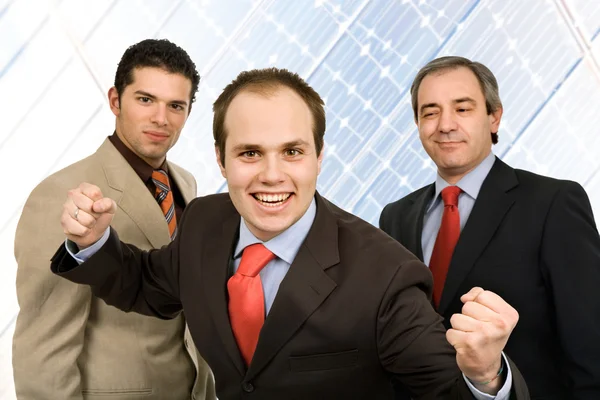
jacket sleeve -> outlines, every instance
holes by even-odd
[[[56,195],[47,195],[57,189],[40,186],[33,191],[25,205],[17,228],[14,247],[17,264],[16,290],[20,309],[16,322],[12,354],[15,387],[18,400],[57,399],[65,399],[69,400],[82,399],[81,388],[81,377],[77,362],[83,347],[85,328],[90,310],[91,292],[89,288],[71,283],[52,274],[49,270],[50,259],[55,249],[65,238],[60,226],[60,213],[62,209],[59,199],[53,200]]]
[[[600,398],[600,297],[598,293],[600,286],[600,239],[588,197],[584,190],[579,184],[567,181],[556,194],[548,213],[543,231],[541,258],[542,271],[552,296],[555,310],[555,320],[564,359],[565,380],[571,388],[572,399]]]
[[[430,303],[430,296],[432,285],[432,279],[426,267],[416,258],[402,263],[391,280],[380,307],[377,322],[378,349],[380,361],[384,369],[392,374],[402,391],[407,391],[412,399],[474,399],[473,395],[468,387],[456,362],[456,352],[446,339],[446,331],[442,323],[442,317],[436,313]],[[529,395],[524,379],[513,362],[509,360],[513,378],[510,399],[529,400]]]
[[[171,319],[179,315],[182,310],[179,294],[179,248],[181,237],[185,235],[186,216],[193,202],[185,209],[177,236],[169,245],[148,251],[143,251],[132,245],[121,242],[116,231],[111,226],[109,238],[99,250],[79,266],[62,243],[52,258],[51,269],[57,275],[76,283],[90,286],[93,294],[108,304],[126,312],[134,312],[163,319]]]

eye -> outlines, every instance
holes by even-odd
[[[176,110],[179,111],[185,110],[184,109],[184,107],[182,105],[178,104],[172,104],[171,107]]]
[[[298,149],[289,149],[285,150],[285,155],[291,157],[297,156],[302,154],[302,152]]]
[[[243,157],[250,158],[254,158],[258,157],[258,152],[256,151],[251,150],[249,151],[244,152],[241,154]]]
[[[148,97],[139,97],[140,102],[144,103],[148,103],[152,100]]]

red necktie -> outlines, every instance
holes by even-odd
[[[458,197],[462,190],[456,186],[447,186],[441,193],[444,204],[444,208],[441,225],[436,239],[429,265],[433,278],[434,283],[433,294],[433,301],[436,308],[438,308],[452,256],[460,235],[460,219],[458,207]]]
[[[265,318],[265,309],[263,288],[259,273],[264,266],[276,256],[263,245],[259,243],[248,246],[244,249],[238,270],[229,280],[227,285],[229,296],[229,315],[233,333],[241,353],[247,365],[251,362]]]
[[[156,187],[155,197],[166,219],[168,226],[171,239],[172,241],[174,239],[177,233],[177,226],[173,195],[169,183],[169,179],[165,171],[161,169],[152,171],[152,180]]]

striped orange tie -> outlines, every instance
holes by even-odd
[[[152,172],[152,180],[156,187],[155,197],[166,219],[168,226],[171,239],[172,240],[176,237],[177,231],[177,225],[173,195],[169,183],[169,178],[164,170],[159,169]]]

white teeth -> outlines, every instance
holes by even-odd
[[[268,203],[265,205],[277,205],[282,202],[288,199],[290,195],[289,193],[283,194],[266,194],[256,193],[254,196],[260,201],[264,203]]]

